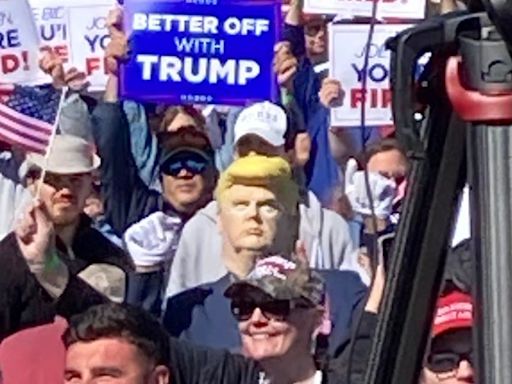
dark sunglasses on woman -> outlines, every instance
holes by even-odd
[[[234,317],[239,321],[246,321],[250,319],[256,308],[259,308],[263,315],[268,320],[285,321],[290,314],[291,310],[298,308],[307,309],[312,308],[312,305],[304,301],[296,300],[269,300],[265,301],[243,300],[233,300],[231,303],[231,311]]]

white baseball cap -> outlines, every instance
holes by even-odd
[[[235,143],[237,143],[241,137],[250,134],[256,135],[266,141],[270,144],[277,147],[285,144],[285,134],[287,127],[287,119],[285,111],[280,107],[272,103],[267,101],[258,103],[244,109],[237,118],[234,129]]]

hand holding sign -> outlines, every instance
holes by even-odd
[[[281,19],[280,0],[262,0],[258,1],[244,0],[175,1],[155,0],[148,2],[136,0],[126,0],[124,11],[124,24],[126,32],[130,37],[130,57],[121,72],[121,93],[123,97],[144,101],[172,103],[187,103],[243,105],[250,101],[271,99],[276,93],[275,74],[272,70],[273,48],[277,41]],[[284,82],[294,75],[293,63],[288,62],[282,74]],[[287,58],[284,53],[280,53],[280,64],[284,65]]]
[[[105,59],[107,70],[110,74],[117,76],[118,72],[118,65],[119,61],[126,60],[128,56],[128,39],[122,28],[122,20],[123,16],[121,8],[115,8],[109,12],[107,19],[107,26],[111,39],[105,51]]]
[[[327,108],[334,108],[342,106],[345,93],[342,88],[341,82],[335,79],[327,78],[323,80],[321,88],[319,94],[320,102]]]
[[[61,89],[66,86],[70,88],[71,90],[79,92],[84,91],[89,85],[86,74],[79,71],[74,67],[65,72],[63,66],[63,61],[61,57],[52,51],[44,51],[39,63],[40,69],[45,73],[52,77],[52,84],[54,88]]]
[[[57,54],[52,51],[44,50],[39,62],[39,66],[42,71],[46,74],[50,75],[53,81],[53,85],[56,89],[60,89],[65,86],[63,62],[61,58]]]
[[[293,55],[291,50],[291,46],[289,42],[279,42],[274,48],[275,55],[273,63],[274,71],[277,75],[278,83],[281,87],[291,90],[293,85],[293,80],[298,68],[298,61]]]

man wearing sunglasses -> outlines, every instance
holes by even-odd
[[[138,271],[131,276],[128,292],[128,303],[141,305],[146,309],[159,316],[161,307],[163,290],[174,254],[180,238],[183,225],[197,210],[211,201],[217,175],[214,163],[214,154],[207,136],[194,126],[185,126],[174,132],[161,132],[158,137],[160,145],[160,163],[161,183],[165,194],[156,196],[141,184],[141,191],[148,197],[158,197],[160,201],[157,206],[159,209],[128,228],[124,236],[125,243]],[[133,193],[137,192],[137,188],[132,188]]]
[[[303,14],[303,20],[304,32],[306,47],[306,53],[313,65],[315,65],[326,62],[328,53],[327,46],[328,42],[327,39],[328,35],[327,26],[329,20],[324,15],[307,14]]]
[[[447,384],[460,384],[475,383],[473,364],[474,360],[472,337],[473,315],[473,306],[471,296],[458,290],[454,290],[439,299],[434,320],[431,345],[426,366],[426,376],[435,376],[438,383]]]

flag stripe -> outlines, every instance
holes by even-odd
[[[3,138],[7,142],[14,145],[19,145],[23,147],[29,151],[37,152],[38,153],[45,154],[47,145],[49,143],[43,144],[38,144],[33,141],[4,130],[0,130],[0,138]]]
[[[36,142],[47,142],[48,138],[51,133],[45,134],[40,133],[27,128],[14,122],[7,117],[3,117],[1,109],[0,112],[0,128],[9,130],[9,131],[18,133],[23,136]]]
[[[54,130],[54,113],[58,113],[59,105],[65,93],[57,93],[51,89],[35,87],[27,87],[9,84],[0,84],[0,139],[7,142],[21,147],[28,151],[40,153],[44,155],[47,150],[49,144]]]
[[[3,120],[0,115],[0,131],[4,131],[12,133],[24,138],[32,141],[36,144],[47,144],[49,140],[49,135],[42,137],[35,137],[31,134],[30,130],[23,129],[19,129],[15,126],[14,126],[8,121]]]
[[[51,134],[53,127],[49,124],[45,122],[23,114],[16,111],[9,107],[4,105],[0,105],[0,118],[8,119],[16,123],[21,126],[26,130],[28,129],[39,132],[44,135]]]

